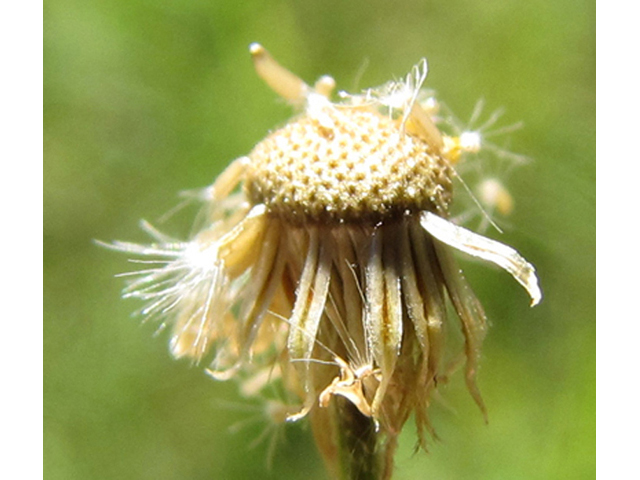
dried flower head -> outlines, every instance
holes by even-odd
[[[246,395],[260,395],[267,383],[279,383],[286,399],[288,420],[296,420],[309,414],[319,448],[335,472],[377,471],[379,476],[389,477],[398,434],[410,415],[414,413],[421,444],[431,429],[427,413],[432,394],[445,372],[444,352],[448,302],[452,304],[463,331],[466,384],[476,403],[485,411],[475,378],[487,325],[484,312],[453,259],[455,249],[503,267],[528,291],[533,306],[542,299],[534,269],[512,248],[474,233],[447,220],[454,192],[455,164],[466,154],[482,150],[482,136],[470,130],[455,136],[443,134],[435,97],[421,89],[428,70],[424,60],[405,78],[359,94],[341,93],[339,103],[329,100],[336,82],[324,76],[312,87],[278,64],[259,44],[250,48],[257,72],[274,91],[301,109],[300,115],[259,142],[248,156],[235,160],[212,186],[202,192],[206,207],[205,227],[187,242],[174,241],[147,226],[156,241],[150,245],[115,242],[110,247],[151,259],[146,269],[136,271],[124,294],[147,302],[141,313],[172,327],[171,350],[175,357],[206,363],[207,372],[216,379],[238,378]],[[510,209],[508,194],[487,183],[482,190],[502,210]],[[369,465],[354,464],[354,452],[368,452]]]

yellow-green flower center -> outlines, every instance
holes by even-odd
[[[308,113],[274,132],[258,144],[250,155],[245,184],[246,193],[252,202],[265,204],[269,213],[285,218],[294,223],[317,222],[363,222],[379,221],[409,213],[426,210],[444,215],[451,200],[451,170],[446,161],[425,141],[404,131],[399,120],[390,118],[367,108],[330,105],[312,115]]]

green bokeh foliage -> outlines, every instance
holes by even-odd
[[[256,446],[249,446],[268,427],[264,421],[250,422],[235,434],[228,431],[248,417],[257,418],[232,384],[216,383],[186,363],[172,361],[166,350],[166,336],[152,337],[156,328],[129,317],[138,305],[118,299],[122,282],[112,276],[129,268],[122,256],[96,247],[92,239],[145,240],[136,223],[140,217],[154,222],[177,203],[177,191],[208,185],[229,161],[245,153],[271,129],[287,120],[290,110],[254,75],[246,47],[259,40],[281,61],[309,81],[330,72],[342,89],[351,90],[378,84],[403,74],[424,55],[430,60],[429,84],[461,118],[468,118],[476,99],[484,97],[489,108],[505,106],[505,122],[525,121],[525,128],[511,135],[511,148],[535,159],[508,177],[517,207],[501,240],[515,246],[537,266],[545,294],[544,303],[530,311],[524,293],[503,273],[472,262],[462,262],[492,321],[478,380],[490,412],[487,426],[457,378],[442,390],[443,401],[434,405],[433,420],[442,441],[433,443],[430,453],[412,456],[414,433],[411,423],[405,429],[398,458],[397,478],[514,479],[595,478],[595,2],[573,0],[487,1],[248,1],[52,0],[45,3],[45,219],[45,307],[44,420],[45,476],[52,479],[133,479],[264,478],[270,434]],[[270,478],[325,478],[305,426],[286,426],[269,474]],[[194,211],[185,211],[167,226],[171,233],[185,234]]]

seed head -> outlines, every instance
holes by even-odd
[[[368,107],[336,106],[326,101],[322,108],[298,119],[273,133],[257,145],[249,156],[250,160],[246,175],[245,189],[251,202],[265,204],[270,212],[298,224],[318,222],[330,223],[349,222],[372,223],[426,210],[445,215],[451,199],[452,187],[450,166],[425,139],[405,133],[399,126],[400,120],[385,116]]]
[[[205,226],[187,242],[174,241],[147,226],[155,241],[151,246],[114,242],[111,248],[158,260],[149,268],[136,272],[124,295],[146,301],[142,314],[172,326],[171,350],[174,355],[206,363],[206,371],[216,379],[238,379],[245,395],[265,396],[265,401],[286,405],[289,421],[310,416],[316,440],[329,465],[335,467],[341,448],[349,459],[372,457],[370,462],[347,460],[347,469],[355,479],[361,469],[379,470],[379,477],[389,477],[398,434],[411,414],[415,415],[420,445],[426,444],[426,432],[432,432],[427,413],[433,392],[446,377],[447,304],[452,304],[464,337],[465,380],[471,395],[484,413],[484,405],[475,382],[486,326],[485,314],[453,258],[456,249],[503,267],[528,291],[533,306],[542,299],[534,268],[513,249],[455,224],[448,219],[454,192],[455,165],[483,149],[479,132],[464,132],[456,136],[445,134],[434,95],[421,89],[427,75],[427,61],[422,61],[403,79],[357,94],[342,93],[339,103],[329,100],[336,82],[325,75],[312,87],[278,64],[259,44],[250,47],[257,73],[280,95],[302,111],[298,116],[257,144],[249,155],[234,161],[200,197],[205,201]],[[269,398],[264,392],[276,386],[282,398]],[[499,209],[507,210],[508,204],[496,200]]]

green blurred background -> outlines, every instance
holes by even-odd
[[[177,203],[178,191],[208,185],[231,160],[246,153],[272,128],[286,121],[291,112],[254,74],[246,47],[259,40],[282,62],[310,82],[329,72],[346,91],[376,85],[403,74],[424,55],[430,60],[428,84],[462,118],[468,118],[478,97],[485,97],[489,109],[506,106],[505,124],[524,120],[525,128],[511,135],[511,148],[535,159],[508,177],[517,207],[501,240],[515,246],[537,266],[546,297],[540,306],[529,310],[526,295],[506,274],[471,262],[462,262],[492,321],[479,379],[491,421],[486,426],[458,377],[443,389],[443,402],[434,405],[433,420],[442,441],[434,442],[429,453],[413,455],[414,427],[409,421],[401,439],[396,478],[489,479],[595,479],[595,2],[575,0],[503,1],[251,1],[51,0],[44,4],[45,102],[45,176],[44,199],[45,285],[44,442],[46,479],[157,479],[324,478],[322,466],[304,424],[273,428],[237,393],[234,385],[211,381],[200,370],[170,359],[164,335],[153,338],[154,325],[142,325],[129,314],[140,305],[118,299],[122,281],[112,276],[130,268],[123,256],[94,246],[92,239],[145,241],[137,222],[142,217],[154,222]],[[168,227],[171,233],[184,234],[194,211],[186,210]],[[279,441],[268,470],[269,446]]]

